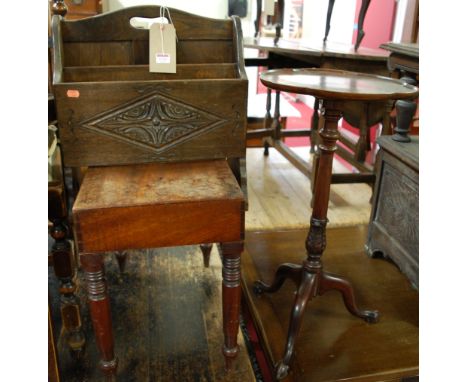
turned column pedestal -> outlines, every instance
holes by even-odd
[[[365,102],[414,98],[418,93],[417,88],[388,78],[334,70],[298,69],[282,69],[263,73],[260,78],[263,84],[275,90],[312,95],[323,102],[324,116],[324,124],[320,131],[319,157],[313,163],[317,166],[312,205],[313,210],[305,246],[308,255],[301,265],[291,264],[283,264],[278,268],[271,285],[259,280],[254,283],[254,290],[256,294],[277,292],[287,278],[292,279],[298,288],[290,315],[289,329],[283,358],[276,364],[276,379],[283,379],[288,373],[305,308],[310,299],[331,290],[337,290],[341,293],[345,306],[350,313],[370,323],[375,323],[379,318],[376,310],[360,310],[357,306],[352,285],[346,279],[324,271],[321,258],[326,247],[326,233],[327,217],[332,171],[333,158],[339,136],[338,123],[347,102],[361,101]]]

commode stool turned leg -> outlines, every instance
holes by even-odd
[[[225,359],[225,369],[228,371],[232,369],[232,364],[234,359],[237,355],[239,350],[237,340],[240,316],[241,289],[240,280],[240,267],[241,255],[244,245],[243,241],[236,242],[220,243],[223,264],[222,273],[223,280],[222,285],[223,328],[224,336],[224,343],[223,352]]]
[[[110,378],[116,375],[117,369],[118,361],[114,354],[114,342],[112,330],[112,325],[110,305],[110,301],[104,271],[103,257],[101,254],[81,253],[80,260],[85,273],[88,302],[91,317],[95,334],[96,342],[101,355],[100,367],[106,377]]]

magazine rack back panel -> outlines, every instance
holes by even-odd
[[[149,72],[149,30],[134,28],[129,22],[133,17],[156,18],[161,14],[158,5],[128,8],[77,21],[68,21],[57,15],[52,20],[54,47],[54,88],[57,105],[58,122],[66,166],[110,165],[155,162],[189,161],[202,159],[235,158],[245,157],[245,139],[247,92],[247,77],[244,69],[240,20],[236,17],[226,20],[216,20],[193,15],[174,9],[170,11],[177,35],[177,72],[173,74]]]

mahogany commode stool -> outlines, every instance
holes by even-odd
[[[236,357],[240,301],[240,256],[243,249],[244,213],[244,196],[230,168],[225,160],[163,164],[157,163],[124,166],[93,167],[88,169],[73,207],[76,239],[82,266],[85,272],[90,312],[94,327],[97,343],[101,352],[101,367],[105,372],[116,373],[117,359],[114,353],[109,300],[102,253],[130,249],[166,247],[218,242],[221,250],[223,263],[223,322],[225,337],[224,353],[227,358],[227,368],[231,357]]]
[[[245,140],[248,82],[244,67],[240,19],[235,16],[227,20],[217,20],[194,15],[170,8],[171,18],[177,33],[177,58],[176,73],[149,73],[149,30],[132,27],[130,22],[133,17],[156,18],[160,16],[160,6],[142,6],[126,8],[85,19],[70,22],[55,14],[52,19],[54,71],[53,80],[59,130],[65,167],[88,167],[73,207],[74,229],[81,263],[85,274],[90,313],[101,358],[100,365],[105,374],[113,377],[117,372],[117,357],[114,353],[110,306],[102,253],[135,249],[215,243],[220,243],[223,267],[222,298],[224,345],[222,350],[228,370],[238,352],[237,339],[240,309],[240,257],[244,244],[245,182]]]
[[[345,305],[350,313],[371,323],[377,322],[379,312],[370,310],[361,310],[357,307],[352,286],[347,280],[324,271],[321,258],[326,246],[326,227],[334,151],[339,137],[338,124],[347,101],[362,101],[367,102],[415,98],[418,94],[418,88],[393,79],[377,76],[336,70],[316,69],[282,69],[265,72],[260,76],[261,82],[269,88],[280,91],[311,95],[319,99],[322,104],[322,125],[320,131],[321,142],[319,146],[319,153],[315,156],[314,163],[315,178],[310,227],[305,244],[307,256],[302,265],[286,263],[279,266],[271,285],[258,280],[254,284],[254,290],[256,294],[277,292],[287,278],[292,279],[298,288],[291,312],[287,341],[283,358],[276,366],[276,379],[282,379],[287,375],[307,302],[311,298],[331,290],[337,290],[342,294]]]

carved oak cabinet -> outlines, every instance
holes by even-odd
[[[78,21],[64,21],[55,16],[52,23],[54,46],[54,88],[58,112],[58,123],[66,166],[118,165],[151,162],[193,161],[203,159],[245,158],[245,131],[247,80],[243,66],[240,25],[239,21],[193,18],[187,13],[175,9],[171,13],[177,35],[177,74],[149,73],[149,30],[133,28],[130,24],[131,17],[159,18],[159,8],[133,7],[113,13],[111,26],[108,17],[98,16]]]
[[[401,270],[415,287],[418,288],[419,260],[419,158],[418,152],[419,148],[419,138],[411,135],[411,142],[403,143],[395,141],[389,136],[383,136],[378,139],[377,143],[381,146],[377,160],[376,181],[367,244],[368,253],[372,256],[379,253],[395,262]]]
[[[89,304],[97,345],[101,353],[100,368],[108,376],[116,376],[118,359],[114,349],[110,303],[102,253],[112,251],[198,244],[220,243],[223,262],[222,307],[223,311],[224,353],[227,370],[232,369],[232,363],[238,352],[237,339],[240,308],[240,256],[243,249],[245,198],[239,186],[245,187],[245,133],[248,83],[244,65],[240,19],[235,15],[229,20],[210,19],[171,9],[170,13],[177,35],[177,73],[165,74],[149,72],[149,31],[131,26],[133,17],[158,18],[161,11],[159,5],[128,8],[77,21],[68,21],[57,15],[52,18],[54,70],[53,80],[59,130],[65,165],[71,167],[89,166],[73,207],[74,230],[81,264],[85,274]]]

